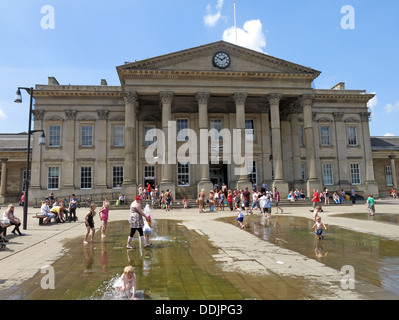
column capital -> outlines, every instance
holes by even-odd
[[[35,120],[40,121],[38,120],[43,120],[44,114],[45,111],[42,109],[38,110],[34,109],[36,110],[32,110],[32,112],[34,119]]]
[[[174,92],[172,91],[160,91],[160,97],[162,104],[171,104],[173,102],[174,96]]]
[[[97,110],[98,119],[101,120],[107,120],[108,118],[109,110]]]
[[[2,163],[6,163],[8,160],[8,158],[1,158],[0,161]]]
[[[210,97],[210,92],[199,92],[201,91],[197,92],[195,96],[198,103],[203,104],[207,104]]]
[[[312,95],[303,95],[301,96],[300,96],[298,100],[302,107],[310,105],[311,107],[313,104],[314,99]]]
[[[269,94],[267,97],[268,100],[270,105],[274,105],[279,104],[281,99],[283,95],[278,93],[271,93],[273,94]]]
[[[122,93],[124,100],[126,104],[129,103],[134,103],[138,102],[138,95],[137,91],[123,91]]]
[[[387,157],[391,160],[395,160],[396,156],[394,155],[390,155]]]
[[[64,110],[67,120],[75,120],[76,118],[77,111],[75,110]]]
[[[342,112],[334,112],[333,115],[335,121],[338,122],[342,122],[343,120],[344,113]]]
[[[258,104],[258,108],[259,106],[260,113],[269,113],[270,109],[270,107],[267,103],[263,102],[259,103]]]
[[[233,98],[236,104],[244,104],[248,95],[248,93],[246,92],[236,92],[233,94]]]
[[[370,120],[371,113],[369,112],[360,112],[360,117],[362,122],[369,122]]]

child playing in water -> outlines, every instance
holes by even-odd
[[[104,238],[106,237],[105,232],[107,228],[107,224],[109,211],[109,203],[104,201],[102,209],[99,211],[99,215],[100,219],[102,222],[101,233],[101,237]]]
[[[326,230],[327,230],[327,227],[321,222],[321,218],[320,216],[316,216],[315,220],[315,224],[313,225],[312,229],[315,229],[315,232],[318,237],[318,239],[323,239],[322,232],[323,234],[323,229]]]
[[[94,239],[95,230],[94,223],[94,216],[96,215],[95,208],[96,210],[96,205],[93,203],[91,203],[89,212],[86,214],[85,219],[85,223],[87,230],[86,234],[85,235],[83,243],[86,244],[88,243],[87,240],[90,230],[92,231],[91,240],[92,243]]]
[[[147,216],[148,220],[144,220],[144,224],[143,231],[145,238],[147,244],[149,244],[149,237],[152,233],[151,224],[151,217],[149,213]]]
[[[316,221],[317,216],[318,218],[318,213],[321,212],[321,206],[316,206],[313,212],[314,214],[314,216],[313,216],[315,223]]]
[[[236,219],[239,223],[241,228],[243,228],[246,226],[243,223],[244,215],[241,208],[237,205],[235,206],[237,213],[237,219]]]
[[[136,292],[136,276],[134,272],[134,268],[131,266],[127,266],[124,268],[124,272],[122,276],[118,279],[114,285],[114,287],[120,294],[121,298],[124,297],[130,298],[131,300],[138,300],[135,296]],[[131,298],[130,296],[132,293]]]

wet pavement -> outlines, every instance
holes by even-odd
[[[30,219],[26,237],[11,237],[6,251],[0,252],[0,267],[3,271],[0,280],[0,299],[80,300],[112,298],[112,285],[127,264],[135,268],[140,299],[163,300],[232,300],[255,299],[263,300],[374,299],[399,299],[398,258],[399,228],[396,224],[342,217],[341,214],[356,215],[365,206],[327,207],[321,215],[328,228],[324,240],[317,241],[311,229],[312,221],[308,208],[287,208],[283,215],[273,215],[268,221],[257,214],[245,216],[246,230],[236,227],[234,214],[229,211],[199,214],[197,209],[164,211],[155,209],[151,214],[155,219],[152,249],[142,249],[136,235],[133,243],[136,248],[130,251],[125,248],[129,227],[126,221],[128,210],[111,210],[107,239],[102,242],[98,231],[94,243],[84,246],[82,242],[85,229],[83,222],[39,226]],[[352,266],[355,272],[356,289],[343,289],[341,270],[342,266]],[[42,289],[48,265],[54,269],[54,289]],[[389,203],[386,214],[394,215],[398,207]],[[78,210],[78,216],[82,217],[85,213]],[[96,228],[100,225],[96,219]]]

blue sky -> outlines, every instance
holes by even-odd
[[[27,131],[28,121],[29,96],[23,91],[23,104],[13,103],[15,92],[18,86],[30,87],[39,84],[46,84],[49,76],[55,76],[61,84],[98,85],[101,79],[106,79],[109,85],[119,85],[115,67],[127,61],[135,61],[190,48],[221,40],[235,42],[234,31],[234,0],[118,0],[112,1],[72,0],[0,0],[0,133],[6,133]],[[328,89],[340,82],[346,82],[346,89],[360,89],[376,95],[369,107],[372,113],[370,127],[372,136],[394,135],[399,137],[399,80],[399,1],[387,0],[236,0],[236,15],[238,44],[283,59],[322,71],[315,83],[316,88]],[[345,10],[347,4],[352,11]]]

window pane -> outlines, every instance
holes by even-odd
[[[257,177],[256,166],[256,162],[254,161],[249,161],[251,162],[247,162],[248,178],[248,180],[252,183],[254,180],[257,185]]]
[[[113,129],[113,146],[124,146],[124,127],[122,126],[114,126]]]
[[[92,187],[92,177],[91,173],[92,169],[91,167],[81,167],[81,189],[91,189]]]
[[[254,141],[254,127],[253,120],[245,120],[245,136],[247,141]]]
[[[123,166],[114,166],[113,169],[113,188],[120,188],[123,182]]]
[[[221,119],[211,119],[210,122],[210,129],[216,129],[220,134],[220,132],[222,129],[222,124]],[[222,136],[219,134],[216,135],[213,135],[211,136],[211,140],[215,141],[216,140],[222,140]]]
[[[59,183],[59,168],[57,167],[49,167],[48,170],[48,189],[58,189]]]
[[[357,144],[357,132],[356,127],[350,126],[352,127],[348,127],[348,144],[351,146],[356,146]]]
[[[320,127],[321,139],[321,145],[324,146],[330,146],[330,132],[329,127]]]
[[[324,184],[327,185],[332,185],[334,184],[333,175],[333,168],[332,164],[323,164],[323,168]]]
[[[56,147],[60,146],[60,126],[50,126],[49,131],[49,146]]]
[[[91,126],[82,126],[82,140],[81,145],[84,146],[92,146],[92,133],[93,127]]]
[[[178,163],[177,172],[178,186],[189,186],[190,184],[190,178],[189,180],[190,174],[190,164],[188,163],[183,164],[179,162]]]
[[[361,182],[360,169],[360,164],[351,164],[350,167],[351,171],[351,175],[352,183],[353,185],[362,183]]]
[[[392,173],[392,167],[390,166],[386,166],[385,168],[386,184],[388,186],[393,186]]]
[[[177,124],[176,122],[177,130],[177,141],[188,141],[188,137],[179,132],[184,129],[188,129],[188,119],[177,119]]]

